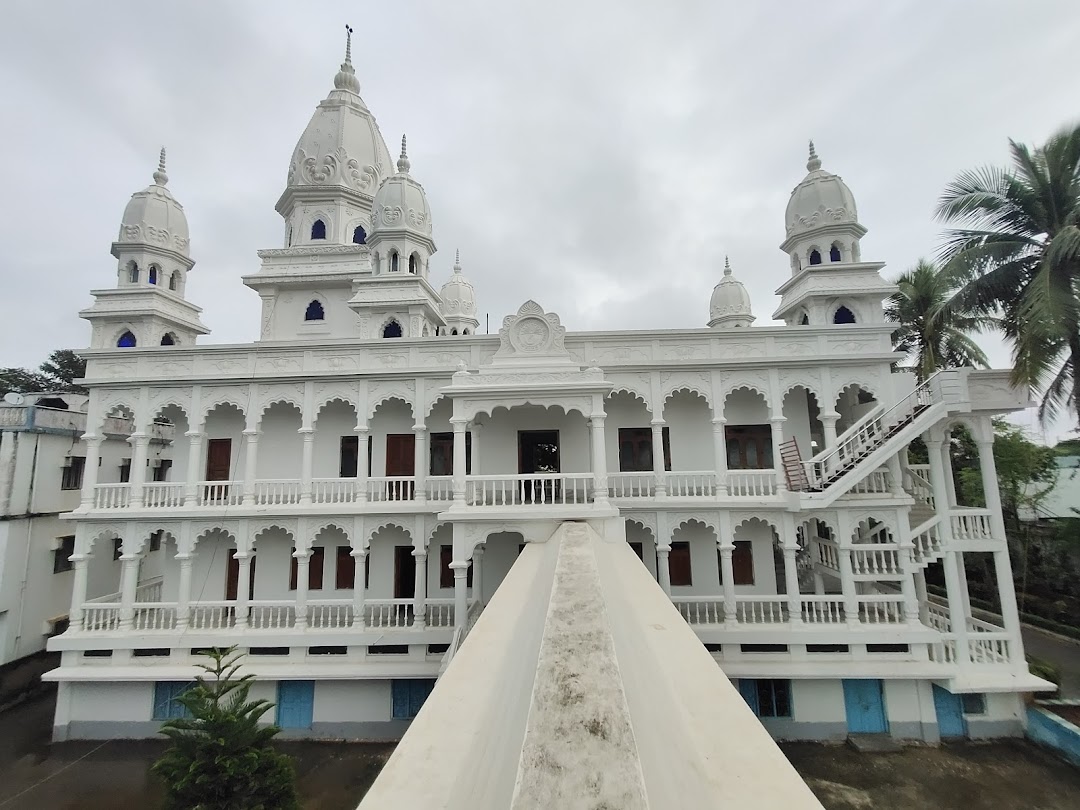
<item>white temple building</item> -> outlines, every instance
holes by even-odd
[[[349,54],[297,143],[277,209],[284,221],[282,246],[259,251],[262,267],[242,279],[261,299],[260,338],[249,345],[200,345],[200,309],[184,297],[195,264],[184,211],[168,186],[163,153],[151,186],[131,197],[112,248],[118,278],[81,315],[93,325],[85,384],[89,389],[81,504],[71,515],[74,580],[69,629],[48,644],[62,654],[54,738],[148,737],[184,709],[173,700],[196,676],[194,652],[238,644],[257,682],[252,694],[277,702],[274,720],[292,736],[398,739],[527,544],[547,542],[567,522],[584,522],[602,538],[627,542],[774,738],[841,739],[854,732],[923,740],[1022,734],[1024,693],[1043,684],[1026,667],[993,461],[991,417],[1028,406],[1026,393],[1009,386],[1009,371],[948,370],[917,386],[910,374],[897,373],[882,302],[896,289],[881,277],[883,262],[862,259],[855,197],[813,151],[784,214],[776,325],[758,327],[736,263],[719,268],[709,310],[694,329],[573,332],[532,299],[504,318],[496,335],[477,334],[477,294],[460,262],[438,258],[428,200],[402,143],[395,161],[366,105]],[[978,442],[988,509],[958,507],[949,465],[950,429],[966,425]],[[963,558],[992,554],[1004,617],[1000,626],[972,616]],[[98,460],[110,419],[131,420],[130,476],[120,483],[101,476]],[[921,438],[930,454],[927,465],[909,464],[908,445]],[[927,596],[928,575],[946,583],[947,601]]]

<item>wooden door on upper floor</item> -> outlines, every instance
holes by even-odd
[[[231,465],[231,439],[227,438],[208,439],[207,446],[206,481],[220,481],[229,480]]]
[[[415,595],[415,561],[413,555],[413,546],[395,546],[394,567],[394,599],[412,599]]]

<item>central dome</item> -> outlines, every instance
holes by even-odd
[[[344,59],[335,78],[335,88],[319,105],[293,152],[288,171],[289,187],[342,186],[372,196],[392,169],[391,157],[374,117],[358,94],[359,86],[351,61],[351,38]]]
[[[825,225],[836,224],[857,224],[857,213],[855,200],[850,190],[840,177],[821,169],[821,164],[811,140],[810,147],[810,158],[807,164],[808,174],[793,190],[787,206],[785,219],[787,237]]]

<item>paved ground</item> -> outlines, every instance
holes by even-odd
[[[1049,635],[1034,628],[1022,627],[1022,634],[1026,653],[1051,663],[1058,667],[1062,675],[1059,697],[1066,698],[1080,698],[1080,642],[1073,641]]]
[[[783,750],[829,810],[908,810],[930,806],[938,810],[1076,810],[1080,805],[1080,771],[1025,741],[1008,741],[991,744],[960,744],[939,748],[912,747],[896,754],[865,755],[845,747],[810,744],[784,744]],[[149,810],[160,806],[161,789],[148,770],[161,749],[160,744],[126,741],[47,744],[53,708],[53,696],[46,695],[0,715],[0,810],[113,810],[122,806]],[[285,743],[281,748],[295,758],[305,810],[353,810],[389,755],[393,746],[337,743]]]

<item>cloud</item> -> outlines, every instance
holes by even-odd
[[[435,285],[449,274],[455,247],[493,325],[530,296],[560,313],[569,329],[702,327],[725,253],[751,293],[759,324],[768,322],[789,265],[779,250],[787,195],[804,174],[806,139],[814,137],[826,168],[843,176],[856,195],[865,226],[864,257],[886,261],[891,276],[935,252],[940,228],[931,218],[935,199],[951,176],[974,165],[1005,162],[1007,137],[1038,142],[1071,118],[1058,100],[1072,97],[1072,46],[1080,35],[1080,8],[1067,0],[1039,4],[1052,27],[1030,25],[1031,10],[1014,3],[767,4],[680,2],[398,2],[390,4],[259,2],[152,4],[130,1],[65,5],[62,15],[34,1],[9,4],[0,38],[0,78],[8,108],[0,146],[7,159],[7,214],[0,218],[2,301],[0,365],[36,365],[54,346],[85,346],[89,330],[76,313],[90,303],[89,289],[112,285],[116,269],[109,252],[128,195],[149,183],[160,144],[168,144],[170,187],[188,211],[196,264],[188,290],[217,342],[250,342],[257,334],[258,298],[239,278],[258,269],[257,249],[281,245],[285,229],[274,209],[293,147],[341,61],[345,21],[356,29],[354,57],[364,96],[391,145],[407,130],[414,175],[429,193],[439,251],[432,263]],[[999,365],[1009,361],[1000,341],[990,340],[990,354]],[[1036,82],[1026,66],[1040,65]]]

